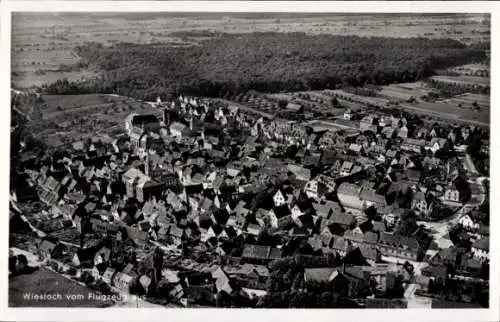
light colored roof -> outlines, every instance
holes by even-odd
[[[353,184],[345,182],[341,184],[340,184],[337,191],[339,193],[350,195],[359,195],[360,187],[354,184]]]
[[[338,271],[334,268],[327,267],[325,268],[305,268],[304,273],[305,279],[308,281],[321,282],[328,282],[332,280],[338,275]]]
[[[177,122],[173,122],[170,126],[170,129],[173,130],[182,131],[188,128],[187,127],[187,126],[181,123]]]
[[[125,176],[127,180],[133,179],[137,177],[141,177],[145,176],[142,172],[134,167],[132,167],[123,174],[124,178]]]

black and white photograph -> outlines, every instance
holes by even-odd
[[[9,172],[8,269],[8,308],[164,308],[332,309],[426,309],[488,309],[499,304],[491,302],[490,219],[490,97],[492,12],[427,12],[361,12],[267,12],[195,11],[121,11],[118,5],[114,11],[10,11],[10,109]]]

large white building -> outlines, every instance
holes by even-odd
[[[345,207],[357,209],[363,209],[363,202],[360,198],[360,193],[361,187],[354,184],[344,182],[344,183],[340,184],[337,191],[337,195],[341,205]]]

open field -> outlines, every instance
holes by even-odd
[[[459,18],[445,14],[439,15],[389,15],[315,14],[222,14],[218,13],[206,14],[133,13],[129,14],[95,13],[76,14],[16,13],[13,17],[12,46],[12,78],[14,87],[23,88],[41,85],[64,77],[73,81],[95,77],[95,73],[76,66],[79,58],[73,51],[74,47],[89,41],[98,42],[108,45],[118,42],[127,42],[144,44],[157,43],[166,43],[176,46],[195,44],[204,39],[218,33],[279,32],[302,32],[313,34],[401,37],[453,38],[465,43],[489,41],[489,17],[484,15],[463,15]]]
[[[14,307],[100,307],[107,306],[105,302],[95,299],[89,299],[89,294],[96,294],[96,291],[90,289],[79,285],[75,282],[69,280],[49,270],[41,268],[30,274],[19,275],[9,278],[9,306]],[[43,300],[27,299],[23,296],[28,293],[40,295],[45,294],[49,294],[53,295],[60,294],[62,298],[58,299],[56,296],[54,300]],[[68,299],[67,296],[74,296],[79,296],[79,298]]]
[[[428,87],[425,83],[421,82],[416,82],[414,83],[410,83],[392,84],[387,86],[383,86],[381,91],[378,94],[384,97],[396,100],[406,101],[412,98],[412,97],[418,100],[421,97],[427,95],[432,92],[434,92],[434,90]]]
[[[458,107],[473,109],[475,108],[474,104],[481,109],[490,110],[490,96],[482,94],[477,94],[467,93],[465,94],[459,95],[452,98],[441,101],[441,102],[457,106]]]
[[[42,96],[43,102],[40,109],[43,116],[41,121],[37,123],[37,136],[51,147],[58,147],[86,139],[90,136],[93,139],[99,139],[103,141],[110,141],[109,136],[123,132],[123,122],[128,114],[135,112],[140,113],[151,113],[161,116],[161,111],[152,107],[152,105],[146,102],[141,102],[131,98],[102,94],[85,94],[81,95],[46,95]],[[30,113],[29,107],[21,108],[23,112]]]
[[[469,76],[465,75],[455,76],[446,76],[440,75],[438,76],[434,76],[430,78],[439,81],[449,83],[465,84],[472,85],[490,86],[490,78],[488,77]]]

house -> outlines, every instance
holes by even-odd
[[[311,177],[311,172],[309,169],[293,164],[288,164],[287,169],[294,174],[296,179],[302,181],[309,181]]]
[[[278,189],[274,195],[273,194],[273,199],[275,207],[280,207],[286,204],[285,194],[283,193],[281,189]]]
[[[376,190],[369,188],[371,189],[362,189],[359,198],[363,201],[364,205],[365,208],[369,208],[373,206],[377,208],[384,207],[387,205],[386,201],[385,196],[376,193]]]
[[[170,125],[169,130],[170,128],[170,134],[175,138],[181,139],[181,138],[189,136],[191,133],[191,132],[190,128],[183,124],[178,122],[174,122]]]
[[[353,168],[354,164],[353,162],[348,161],[344,161],[340,169],[340,175],[343,176],[348,176],[351,172]]]
[[[215,281],[215,286],[217,293],[224,292],[228,294],[232,294],[233,290],[231,286],[230,280],[228,276],[220,266],[219,265],[216,269],[211,272],[212,276],[212,277]]]
[[[386,233],[382,233],[378,242],[377,246],[383,255],[390,257],[394,257],[416,261],[421,252],[420,246],[418,242],[415,238],[398,235],[394,234]]]
[[[337,196],[341,205],[345,207],[357,209],[363,209],[363,202],[360,198],[360,193],[361,187],[350,183],[344,182],[338,186],[337,192]]]
[[[353,114],[351,110],[352,109],[347,109],[344,111],[343,118],[346,120],[350,120],[352,118]]]
[[[332,204],[336,204],[335,203],[330,201],[324,204],[322,203],[313,203],[313,207],[315,211],[316,215],[322,218],[327,219],[329,218],[333,211],[332,208]]]
[[[349,229],[353,228],[356,224],[356,217],[350,214],[342,213],[333,213],[328,221],[330,225],[331,224],[337,224],[341,226],[341,227],[345,229]]]
[[[245,244],[243,250],[241,257],[245,262],[253,262],[259,264],[267,263],[272,260],[281,258],[281,252],[279,249],[268,246]]]
[[[111,251],[110,249],[106,247],[103,247],[98,250],[97,251],[94,256],[94,265],[98,265],[109,261],[110,259]]]
[[[421,152],[425,145],[425,140],[421,139],[419,139],[405,138],[403,142],[400,146],[401,150],[410,152],[419,153]]]
[[[249,235],[258,236],[261,231],[261,227],[259,225],[253,224],[249,224],[246,229],[246,231]]]
[[[267,281],[270,275],[269,271],[266,266],[262,265],[258,265],[246,263],[242,265],[229,265],[224,267],[224,271],[228,274],[231,279],[237,281],[241,285],[246,288],[257,290],[265,290]]]
[[[404,124],[398,131],[397,136],[401,138],[407,138],[408,136],[408,129]]]
[[[342,256],[344,256],[351,251],[353,246],[352,246],[351,242],[350,242],[342,237],[338,236],[334,236],[333,243],[331,247],[332,249]]]
[[[421,274],[432,279],[438,279],[442,281],[444,281],[448,275],[448,271],[447,267],[443,266],[436,266],[430,265],[432,266],[423,267],[425,268],[421,269]]]
[[[473,254],[474,258],[483,262],[489,260],[489,237],[484,237],[475,241],[471,246],[471,251]]]
[[[162,192],[163,184],[152,180],[146,175],[136,168],[132,167],[122,176],[122,180],[126,187],[126,193],[127,197],[132,198],[137,198],[140,202],[144,202],[154,195],[158,195]]]
[[[109,285],[111,285],[114,277],[115,272],[116,272],[114,268],[108,267],[102,275],[101,279]]]
[[[343,237],[344,239],[349,241],[354,245],[356,245],[364,242],[363,233],[363,232],[359,230],[359,227],[356,228],[351,230],[347,230],[344,234]]]
[[[72,263],[75,267],[84,268],[90,268],[94,267],[95,263],[95,255],[97,251],[100,248],[93,247],[89,247],[87,248],[82,248],[77,251],[74,255],[72,259]]]
[[[415,210],[417,213],[421,213],[427,215],[428,215],[431,209],[430,205],[427,201],[427,199],[425,193],[421,191],[418,191],[413,194],[413,197],[411,205],[411,209]]]
[[[447,205],[454,206],[461,206],[462,204],[460,200],[460,194],[458,189],[452,187],[448,187],[445,191],[443,198],[443,203]]]
[[[321,268],[304,268],[304,281],[306,284],[327,283],[332,282],[339,273],[339,272],[336,268],[325,267]]]
[[[447,266],[456,267],[458,263],[458,259],[464,254],[460,254],[459,249],[458,249],[454,247],[448,247],[450,248],[443,249],[441,250],[432,257],[429,263],[434,266]]]
[[[393,138],[395,131],[396,130],[392,127],[390,126],[386,126],[382,128],[381,133],[384,137],[388,139]]]
[[[114,286],[125,292],[129,292],[130,286],[132,285],[133,281],[133,277],[125,273],[119,272],[117,272],[114,277],[113,280],[113,286]]]
[[[308,198],[318,199],[318,180],[311,180],[307,182],[304,188],[304,191]]]
[[[480,225],[480,223],[474,221],[470,216],[471,215],[466,214],[459,219],[458,223],[465,229],[471,231],[476,231],[479,229]]]
[[[373,245],[366,243],[361,243],[357,245],[357,246],[363,257],[370,262],[375,263],[381,260],[381,254],[377,247]]]
[[[48,240],[43,240],[38,247],[38,252],[41,258],[44,259],[51,259],[52,253],[56,247],[56,243],[54,243]]]
[[[297,114],[302,113],[304,109],[303,110],[303,106],[297,103],[296,103],[291,102],[287,104],[286,109]]]
[[[432,169],[438,167],[441,162],[441,160],[435,157],[431,157],[427,156],[423,158],[422,165],[428,168],[428,169]]]
[[[426,143],[425,148],[426,150],[430,150],[434,154],[438,151],[442,149],[446,149],[448,146],[448,142],[447,140],[443,138],[433,137],[431,140]]]
[[[349,151],[355,153],[353,154],[358,154],[358,155],[363,153],[364,149],[362,145],[354,143],[350,144],[348,149]]]

